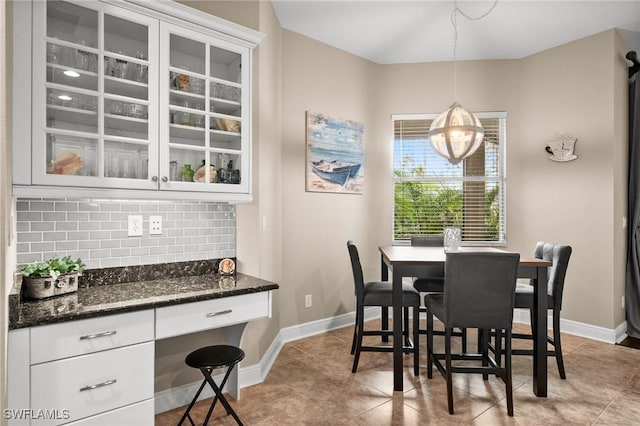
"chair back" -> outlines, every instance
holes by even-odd
[[[443,235],[417,235],[411,237],[411,245],[414,246],[440,247],[444,247],[444,239]]]
[[[436,247],[444,247],[444,235],[417,235],[415,236],[411,236],[411,246]],[[434,265],[426,268],[424,273],[422,274],[420,278],[442,278],[444,275],[444,265]]]
[[[361,264],[359,257],[358,249],[353,241],[349,240],[347,243],[347,245],[350,257],[353,274],[354,284],[354,290],[357,301],[359,302],[363,301],[364,297],[364,279]]]
[[[495,329],[509,329],[512,325],[516,282],[520,256],[519,253],[460,252],[453,253],[446,253],[444,296],[444,323],[451,327]]]
[[[564,283],[569,261],[572,251],[572,246],[563,245],[549,242],[539,241],[536,245],[534,252],[535,258],[544,259],[553,263],[548,270],[548,294],[552,296],[554,306],[548,308],[561,309]]]

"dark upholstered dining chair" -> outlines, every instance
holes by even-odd
[[[562,351],[560,329],[560,314],[562,306],[564,283],[570,257],[572,253],[571,246],[539,241],[536,245],[534,251],[534,257],[549,261],[553,264],[549,267],[548,275],[547,298],[547,307],[552,310],[552,321],[553,337],[547,336],[547,340],[555,349],[547,352],[549,356],[555,356],[558,370],[561,379],[566,379]],[[513,333],[511,338],[533,340],[533,286],[528,283],[520,284],[516,286],[515,308],[529,309],[532,334]],[[512,355],[533,355],[533,349],[512,349]],[[496,357],[499,363],[501,352],[501,340],[496,337],[495,344]],[[501,336],[496,332],[497,337]]]
[[[363,337],[369,335],[384,336],[390,336],[394,332],[387,330],[364,330],[364,308],[368,306],[387,307],[392,306],[392,286],[390,282],[364,282],[361,264],[357,247],[353,241],[348,241],[347,245],[352,267],[356,300],[356,318],[351,353],[355,355],[351,372],[356,373],[361,352],[393,352],[393,347],[389,345],[367,346],[362,345]],[[404,345],[403,350],[414,354],[414,374],[419,376],[419,318],[420,294],[409,284],[403,284],[402,291],[402,306],[413,307],[413,342],[408,342]]]
[[[444,286],[444,265],[435,265],[427,268],[422,276],[414,278],[413,285],[416,290],[421,293],[442,293]],[[422,235],[411,237],[411,246],[436,247],[444,247],[444,239],[443,235]],[[467,352],[467,334],[465,329],[452,332],[452,336],[459,336],[462,340],[462,351]],[[427,329],[420,329],[420,334],[427,334]],[[419,312],[426,312],[426,307],[421,307]],[[443,334],[443,332],[438,331],[434,331],[435,335]],[[405,307],[405,318],[406,318],[407,309]],[[405,319],[405,326],[406,328],[406,323],[409,319]]]
[[[518,253],[459,252],[446,254],[444,292],[427,294],[424,299],[427,310],[427,378],[432,379],[434,363],[446,380],[449,413],[454,414],[452,373],[470,373],[483,374],[484,380],[491,374],[501,378],[505,382],[508,415],[513,416],[512,374],[511,369],[511,333],[517,273],[520,257]],[[489,354],[487,341],[482,343],[480,353],[476,354],[461,353],[451,354],[451,335],[454,327],[466,329],[473,328],[486,331],[481,335],[487,336],[489,330],[503,330],[505,341],[505,366],[501,367]],[[445,328],[445,353],[435,353],[433,341],[434,316],[441,320]],[[471,366],[466,361],[481,361],[481,366]],[[465,361],[462,365],[452,361]],[[446,361],[444,366],[440,360]]]

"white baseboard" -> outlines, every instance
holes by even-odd
[[[355,320],[355,312],[349,313],[284,328],[277,335],[258,364],[239,368],[238,385],[240,389],[263,382],[282,348],[286,343],[352,325]],[[626,336],[626,321],[614,329],[610,329],[565,319],[561,319],[561,330],[565,333],[613,344],[621,342]],[[188,404],[200,385],[200,381],[155,393],[155,414],[161,413]],[[516,309],[514,313],[514,323],[530,324],[528,310]],[[366,308],[365,313],[365,321],[376,319],[380,317],[380,308]],[[213,393],[207,385],[201,394],[200,399],[212,398]],[[218,382],[222,379],[222,375],[214,378]],[[552,324],[552,318],[548,316],[548,323]],[[390,318],[393,310],[390,308]]]
[[[618,343],[626,338],[626,321],[614,329],[609,329],[602,327],[583,323],[571,320],[560,318],[560,327],[563,333],[564,333],[612,344]],[[528,309],[514,309],[514,323],[530,324],[530,317]],[[551,329],[552,320],[552,316],[548,316],[548,328]]]

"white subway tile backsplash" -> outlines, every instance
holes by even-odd
[[[66,219],[66,213],[64,212],[48,212],[43,213],[43,220],[46,221],[65,221]],[[21,221],[20,217],[18,217],[18,221]]]
[[[78,244],[79,249],[85,249],[83,250],[91,249],[95,249],[100,248],[100,241],[98,240],[88,240],[86,241],[79,241]]]
[[[31,231],[54,231],[55,229],[56,222],[31,222]]]
[[[65,222],[56,222],[55,227],[56,231],[77,231],[78,229],[78,222],[72,221],[69,221]]]
[[[62,201],[56,201],[55,204],[55,211],[78,211],[78,203],[76,202]]]
[[[74,258],[81,258],[89,268],[96,268],[231,257],[235,257],[235,206],[219,203],[188,201],[133,201],[111,200],[37,199],[19,199],[16,204],[17,208],[18,260],[19,265],[52,257],[69,255]],[[143,237],[127,237],[128,217],[132,214],[141,214],[143,218]],[[161,216],[163,220],[163,234],[158,236],[149,236],[149,213]]]
[[[61,241],[55,243],[55,250],[59,252],[62,251],[71,251],[78,250],[78,241]],[[34,248],[35,244],[32,244],[32,249]],[[47,243],[42,243],[45,244]]]
[[[18,233],[17,240],[19,243],[22,242],[38,242],[43,241],[43,239],[42,232],[21,232],[23,233]]]

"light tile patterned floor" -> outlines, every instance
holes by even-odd
[[[445,379],[434,369],[434,379],[426,378],[426,357],[421,353],[423,367],[419,378],[412,375],[412,355],[405,355],[404,393],[392,392],[392,353],[362,353],[357,374],[351,374],[352,357],[349,353],[353,328],[348,327],[285,344],[264,383],[243,389],[240,401],[229,400],[246,425],[434,425],[462,424],[489,425],[517,424],[524,425],[636,425],[640,423],[640,350],[602,343],[569,335],[562,335],[567,380],[559,379],[554,357],[549,357],[548,398],[536,398],[532,392],[531,357],[513,356],[515,418],[507,417],[504,384],[493,376],[486,382],[478,375],[455,375],[454,397],[456,415],[448,415]],[[186,408],[182,407],[156,416],[155,426],[175,425]],[[218,402],[212,418],[211,425],[235,425]],[[211,400],[198,402],[193,417],[202,424]],[[531,342],[514,341],[514,347],[524,347]],[[528,331],[528,327],[516,324],[515,331]],[[470,337],[470,348],[476,347],[473,333]],[[422,336],[420,351],[424,352],[424,336]],[[375,327],[377,322],[369,322],[366,327]],[[369,337],[369,343],[376,342],[378,338]],[[435,337],[437,345],[442,338]]]

